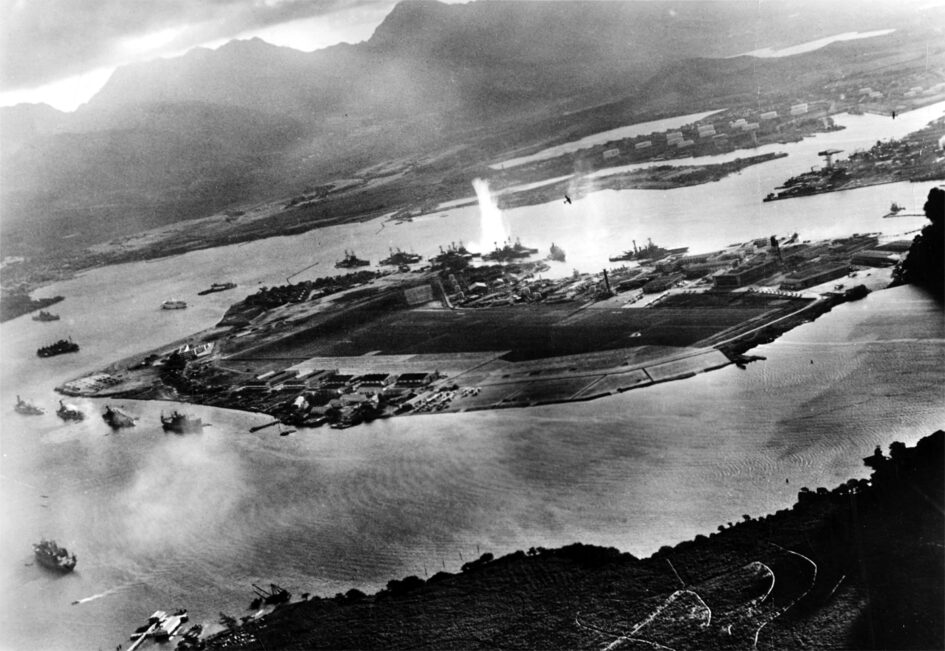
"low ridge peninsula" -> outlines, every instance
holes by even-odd
[[[644,560],[614,549],[575,544],[558,549],[531,548],[495,560],[490,553],[465,564],[460,573],[437,572],[425,579],[415,576],[389,581],[386,588],[370,597],[355,589],[331,598],[318,596],[279,607],[269,614],[235,626],[201,642],[209,649],[386,648],[543,649],[723,649],[854,648],[858,649],[945,648],[942,604],[945,599],[945,566],[943,562],[945,434],[941,429],[911,447],[893,442],[887,456],[879,448],[863,461],[871,470],[870,479],[852,479],[830,490],[801,488],[795,506],[773,514],[718,526],[718,531],[658,551]]]

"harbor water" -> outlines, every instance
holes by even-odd
[[[376,262],[392,246],[432,256],[438,244],[480,236],[477,209],[460,207],[395,226],[376,221],[89,271],[36,293],[67,296],[51,309],[63,319],[41,324],[22,316],[0,326],[0,492],[0,648],[112,649],[157,609],[189,608],[194,622],[215,623],[221,612],[241,616],[253,597],[251,584],[277,583],[293,591],[329,595],[354,587],[373,592],[392,578],[455,570],[476,555],[585,541],[643,555],[737,519],[789,507],[801,487],[831,486],[867,474],[860,459],[895,439],[910,443],[945,424],[945,325],[941,309],[919,290],[907,287],[873,293],[862,301],[844,305],[754,351],[768,359],[741,370],[732,367],[595,401],[533,408],[391,419],[345,430],[303,430],[282,438],[274,428],[249,433],[265,416],[185,405],[182,409],[212,424],[197,436],[164,434],[158,418],[180,404],[68,399],[87,413],[86,421],[67,425],[56,417],[54,385],[126,355],[166,344],[217,322],[228,305],[263,285],[283,284],[288,275],[319,261],[294,281],[333,273],[345,247]],[[507,211],[509,230],[531,246],[562,245],[569,257],[550,272],[595,271],[634,240],[706,250],[757,237],[798,232],[803,240],[865,232],[901,233],[922,228],[921,218],[881,219],[892,200],[919,209],[932,183],[901,183],[765,204],[760,200],[773,186],[808,166],[810,155],[846,137],[849,147],[868,147],[910,117],[849,116],[850,129],[782,147],[789,157],[747,169],[720,182],[670,191],[594,191],[568,205],[557,202]],[[54,538],[79,557],[76,572],[58,577],[33,564],[30,544],[43,536]],[[137,426],[112,434],[99,416],[106,403],[139,418]],[[68,335],[81,345],[80,353],[39,360],[34,350]],[[26,417],[13,413],[16,393],[47,408],[44,416]],[[198,297],[195,292],[224,279],[239,283],[235,290]],[[186,299],[187,310],[161,311],[162,300]]]

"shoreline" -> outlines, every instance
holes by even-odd
[[[878,448],[862,461],[873,472],[868,479],[851,479],[831,489],[801,487],[793,507],[720,525],[716,531],[664,547],[642,559],[616,549],[576,543],[556,549],[530,548],[495,558],[488,552],[464,564],[458,572],[391,579],[384,588],[369,596],[356,588],[332,597],[304,594],[303,598],[245,618],[241,626],[230,616],[220,617],[225,629],[204,638],[196,648],[294,648],[298,647],[359,648],[456,644],[467,627],[490,639],[490,646],[561,648],[633,648],[638,644],[710,649],[753,646],[761,639],[774,648],[788,648],[805,638],[841,648],[899,648],[905,638],[915,647],[939,649],[942,643],[942,574],[927,569],[943,565],[939,541],[943,517],[931,499],[916,499],[915,493],[939,497],[942,493],[945,432],[940,430],[919,440],[914,447],[892,442],[888,457]]]
[[[289,407],[295,395],[309,395],[303,384],[269,385],[258,383],[261,393],[236,390],[226,394],[193,392],[194,385],[187,379],[146,368],[143,376],[128,380],[126,370],[144,367],[162,353],[192,344],[194,335],[110,364],[98,372],[72,379],[56,387],[58,393],[73,397],[154,400],[166,400],[266,414],[288,426],[311,428],[327,424],[341,429],[383,418],[518,408],[589,401],[657,384],[681,380],[734,364],[743,369],[747,363],[765,358],[746,355],[752,348],[770,342],[803,323],[814,321],[837,305],[864,297],[870,290],[860,287],[811,300],[794,311],[744,331],[745,324],[736,324],[734,332],[720,333],[694,346],[616,349],[597,351],[591,356],[550,357],[525,363],[521,369],[500,360],[496,351],[460,360],[457,372],[438,373],[431,383],[408,394],[408,401],[394,402],[386,409],[355,403],[355,410],[335,421],[329,412],[305,419],[294,415]],[[381,368],[396,368],[397,359],[374,354],[369,356],[314,358],[308,366],[331,366],[349,377]],[[412,364],[423,366],[423,355],[412,355]],[[219,326],[203,333],[217,339]],[[406,366],[401,373],[409,373],[414,366]]]

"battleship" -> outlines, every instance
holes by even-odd
[[[566,258],[565,251],[560,247],[553,243],[552,243],[549,254],[548,259],[554,261],[561,262],[565,262]]]
[[[162,427],[166,433],[168,431],[180,434],[193,433],[199,433],[205,425],[200,418],[192,418],[174,410],[169,417],[165,417],[162,413],[161,418]]]
[[[517,238],[514,243],[507,241],[502,247],[498,247],[490,253],[482,255],[482,259],[488,261],[507,262],[513,260],[527,258],[538,253],[538,249],[527,247],[522,244]]]
[[[15,412],[24,415],[41,415],[45,413],[44,410],[29,402],[22,400],[18,394],[17,397],[17,402],[14,408]]]
[[[40,312],[32,317],[33,321],[43,322],[58,321],[61,317],[57,314],[53,314],[44,310],[40,310]]]
[[[127,414],[117,409],[114,409],[107,405],[102,415],[104,421],[113,429],[117,429],[135,426],[135,419]]]
[[[70,353],[79,351],[79,345],[69,340],[60,340],[48,346],[37,349],[37,356],[44,358],[50,357],[62,354]]]
[[[226,282],[224,283],[214,283],[207,289],[198,292],[198,295],[205,295],[213,293],[225,291],[237,287],[236,283],[230,282]]]
[[[358,258],[353,251],[345,250],[345,258],[335,264],[336,268],[355,268],[370,265],[370,261]]]
[[[187,303],[182,300],[169,299],[165,301],[161,304],[162,309],[169,310],[184,309],[187,307]]]
[[[613,262],[622,261],[643,261],[641,260],[655,261],[673,255],[685,254],[688,250],[688,247],[682,247],[671,249],[667,249],[655,244],[648,238],[646,246],[638,248],[634,240],[632,250],[627,250],[617,256],[610,257],[609,261]]]
[[[453,268],[466,266],[472,258],[480,257],[479,253],[470,252],[464,245],[461,240],[458,245],[452,241],[445,250],[442,245],[439,248],[440,253],[428,260],[435,267],[446,267]]]
[[[34,543],[33,548],[36,561],[41,565],[49,569],[64,573],[72,572],[76,566],[77,560],[75,554],[70,554],[65,548],[58,546],[56,541],[43,539],[38,543]]]
[[[59,407],[56,412],[57,416],[58,416],[65,421],[79,421],[84,420],[84,413],[73,405],[65,405],[61,399],[59,402]]]
[[[400,266],[412,264],[422,261],[422,256],[414,253],[406,253],[399,249],[395,251],[390,249],[390,256],[380,261],[380,265],[391,266]]]

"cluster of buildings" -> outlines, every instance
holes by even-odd
[[[806,123],[814,123],[819,128],[831,128],[832,124],[828,117],[830,106],[829,102],[797,102],[760,111],[747,109],[725,111],[723,120],[718,114],[710,116],[701,121],[681,128],[634,138],[622,144],[623,148],[611,145],[604,148],[601,153],[602,161],[612,161],[626,154],[644,155],[648,158],[665,154],[671,157],[680,150],[693,148],[697,150],[728,151],[738,146],[757,145],[759,136],[779,134],[785,130],[802,126]]]
[[[845,104],[852,104],[856,110],[885,113],[892,111],[901,112],[945,98],[945,82],[942,82],[936,71],[924,70],[903,76],[900,72],[894,75],[886,75],[880,72],[874,74],[868,85],[861,80],[850,80],[842,79],[827,85],[825,91],[831,93],[835,101]]]

